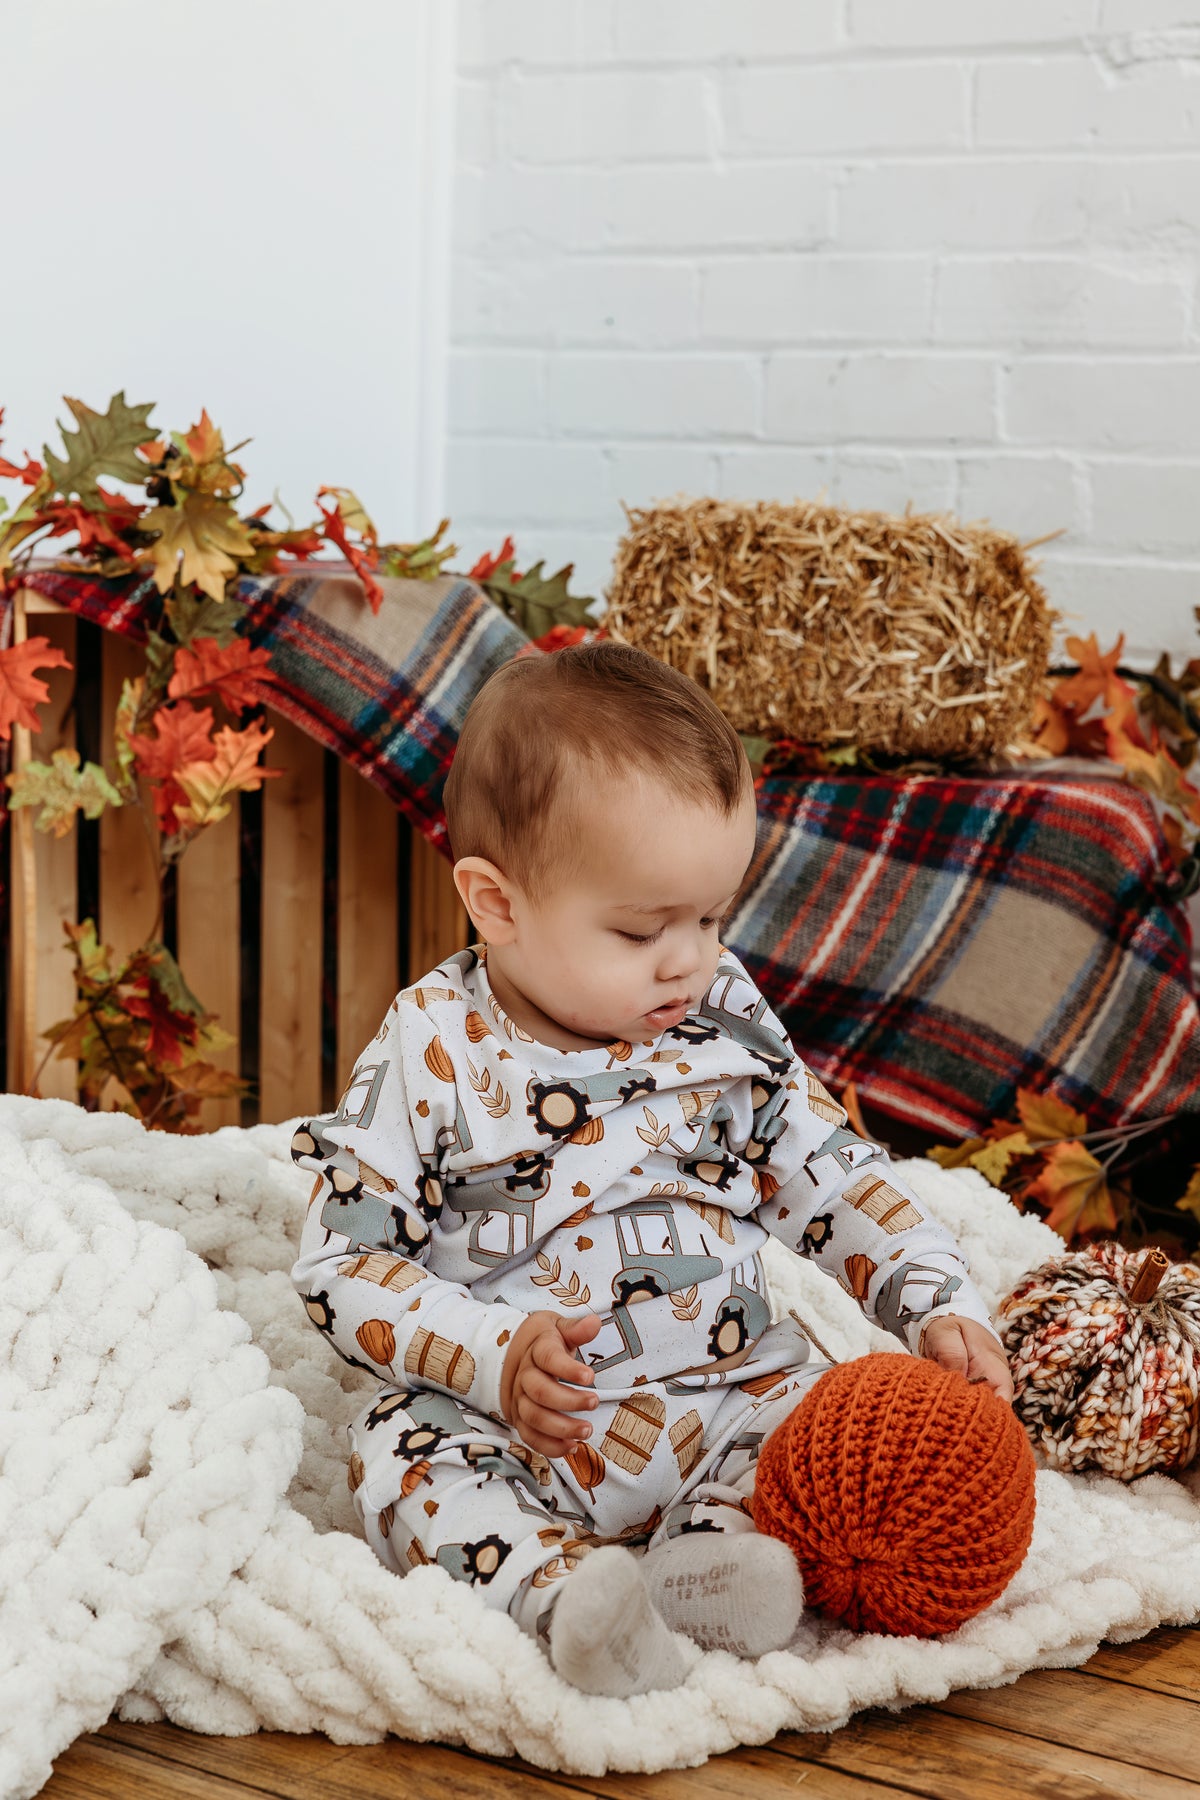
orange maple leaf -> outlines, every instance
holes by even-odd
[[[1101,654],[1094,632],[1085,640],[1074,637],[1066,639],[1066,648],[1080,666],[1077,673],[1057,680],[1053,691],[1059,704],[1081,717],[1095,701],[1108,692],[1110,682],[1117,679],[1116,670],[1123,651],[1124,639],[1122,633],[1111,652]]]
[[[51,645],[48,638],[37,636],[0,651],[0,741],[8,741],[14,723],[37,733],[42,726],[35,707],[49,700],[49,686],[34,675],[34,668],[72,667],[61,649]]]
[[[224,726],[214,734],[215,755],[208,759],[190,763],[178,769],[176,778],[186,794],[188,804],[176,809],[180,825],[199,828],[217,822],[230,812],[232,797],[237,791],[256,791],[263,780],[280,775],[282,770],[262,767],[256,760],[274,734],[272,729],[252,724],[240,732]]]
[[[1114,1232],[1118,1223],[1116,1211],[1103,1166],[1077,1141],[1055,1145],[1046,1155],[1046,1166],[1029,1188],[1027,1193],[1047,1206],[1047,1223],[1068,1242],[1076,1235],[1090,1231]]]
[[[187,805],[188,796],[178,781],[178,771],[185,766],[201,762],[212,755],[214,746],[212,736],[213,714],[210,708],[196,709],[184,704],[158,708],[153,717],[154,735],[140,733],[130,739],[139,772],[152,784],[152,799],[159,829],[168,836],[177,830],[177,811]]]
[[[222,648],[214,638],[199,637],[177,651],[168,691],[170,699],[194,698],[203,693],[213,693],[230,712],[240,717],[245,710],[266,700],[275,681],[268,652],[239,638]]]
[[[223,460],[224,451],[223,436],[220,430],[215,427],[204,408],[199,422],[193,426],[184,439],[188,452],[198,465],[219,457]]]

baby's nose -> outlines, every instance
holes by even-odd
[[[693,939],[689,933],[665,949],[659,965],[659,978],[665,982],[685,983],[697,974],[701,966],[702,948],[698,938]]]

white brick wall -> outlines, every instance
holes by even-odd
[[[1071,630],[1125,631],[1132,656],[1198,654],[1192,607],[1200,601],[1200,0],[764,0],[459,0],[460,75],[448,500],[457,539],[471,555],[513,529],[522,556],[576,560],[585,587],[603,590],[626,503],[682,492],[789,498],[819,492],[862,506],[950,508],[1033,536],[1064,528],[1044,553],[1044,577]]]

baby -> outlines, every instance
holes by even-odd
[[[768,1233],[817,1263],[908,1348],[1012,1397],[1005,1355],[952,1236],[926,1214],[880,1147],[848,1130],[845,1113],[807,1068],[744,968],[718,939],[754,853],[756,812],[751,773],[738,736],[697,684],[635,648],[604,642],[511,662],[491,677],[470,707],[444,794],[457,888],[482,942],[452,955],[395,998],[334,1113],[304,1123],[292,1154],[316,1176],[292,1278],[312,1318],[345,1359],[385,1384],[352,1424],[349,1481],[369,1545],[394,1572],[436,1562],[545,1643],[555,1668],[584,1691],[622,1696],[681,1683],[688,1657],[673,1632],[750,1657],[789,1643],[804,1609],[800,1578],[787,1546],[754,1532],[749,1509],[759,1445],[826,1369],[791,1316],[772,1323],[760,1252]]]

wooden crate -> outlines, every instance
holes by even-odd
[[[270,709],[266,720],[275,730],[265,760],[285,771],[198,838],[179,863],[176,891],[168,900],[163,932],[195,994],[240,1041],[216,1060],[256,1083],[250,1099],[207,1102],[201,1117],[205,1127],[277,1121],[331,1106],[398,988],[472,940],[447,864],[367,780]],[[72,1013],[76,996],[62,922],[95,917],[101,938],[123,956],[145,939],[155,921],[156,897],[151,838],[141,809],[110,809],[59,840],[34,829],[32,808],[9,814],[10,898],[1,949],[9,979],[6,1018],[7,1090],[76,1099],[76,1064],[45,1057],[42,1030]],[[15,636],[41,635],[63,650],[72,667],[44,672],[51,693],[36,737],[15,727],[14,761],[45,760],[62,744],[112,765],[113,718],[123,679],[144,669],[144,650],[26,590],[15,597]]]

